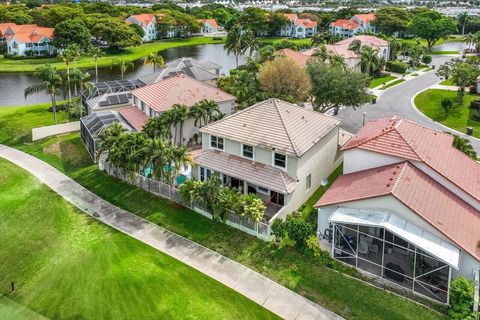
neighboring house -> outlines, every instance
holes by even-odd
[[[347,67],[354,71],[359,72],[361,71],[361,57],[353,51],[348,49],[348,45],[347,47],[340,45],[332,44],[334,45],[325,45],[326,50],[329,55],[337,55],[343,57]],[[314,55],[317,48],[314,48],[303,51],[302,54],[310,57]]]
[[[340,41],[335,43],[336,46],[342,46],[347,49],[352,42],[356,40],[359,40],[363,46],[369,46],[377,50],[378,50],[378,55],[383,58],[388,62],[390,54],[389,42],[378,37],[369,35],[357,35],[359,36],[354,36]]]
[[[236,111],[235,97],[215,87],[194,79],[183,74],[180,74],[160,81],[131,91],[133,98],[133,105],[140,109],[149,117],[156,117],[164,112],[172,109],[175,104],[183,104],[189,107],[203,100],[211,100],[217,103],[220,112],[228,116]],[[194,143],[194,135],[198,134],[198,130],[194,123],[194,119],[188,119],[183,126],[183,144],[190,145]],[[172,135],[175,128],[172,127]]]
[[[8,55],[27,56],[31,55],[34,56],[47,56],[56,54],[56,48],[50,44],[53,38],[53,28],[38,27],[36,24],[24,25],[19,25],[12,23],[2,23],[0,26],[0,44],[6,45],[6,52]]]
[[[216,20],[214,19],[198,19],[200,20],[196,20],[200,23],[201,27],[201,29],[200,33],[203,34],[207,34],[218,33],[219,31],[219,27]]]
[[[449,284],[452,277],[464,276],[472,280],[480,267],[480,165],[452,146],[454,136],[427,128],[413,122],[393,116],[368,122],[342,149],[344,158],[344,175],[337,179],[315,206],[319,208],[318,229],[321,238],[327,236],[331,241],[331,253],[334,258],[432,299],[445,303],[449,300]],[[320,242],[326,245],[326,239]]]
[[[359,14],[355,15],[350,19],[341,19],[331,22],[329,26],[329,30],[330,34],[337,36],[346,37],[350,37],[356,34],[370,32],[375,32],[376,30],[375,26],[371,22],[375,20],[375,13],[369,13],[367,14]]]
[[[311,37],[317,33],[317,22],[309,19],[301,19],[295,14],[284,14],[289,21],[288,25],[284,27],[280,30],[280,36],[290,37],[297,38],[302,38]]]
[[[146,42],[156,40],[158,32],[157,29],[157,18],[154,14],[148,13],[143,14],[131,15],[124,21],[128,24],[136,24],[143,28],[144,34],[142,41]]]
[[[114,123],[120,123],[127,131],[134,132],[142,131],[144,125],[149,118],[137,108],[131,106],[118,111],[108,110],[95,112],[81,118],[80,121],[80,128],[81,138],[84,143],[89,154],[93,161],[97,162],[97,151],[98,135],[106,128]]]
[[[155,73],[148,74],[139,78],[140,81],[146,84],[152,84],[164,79],[170,77],[180,74],[184,74],[190,77],[214,86],[216,86],[216,82],[220,76],[221,66],[208,60],[200,60],[190,57],[183,57],[167,63]]]
[[[239,188],[245,193],[251,193],[259,195],[267,206],[266,219],[268,220],[277,213],[279,218],[284,218],[288,214],[297,209],[311,196],[342,160],[338,150],[341,138],[339,132],[340,121],[332,117],[319,113],[276,99],[268,99],[200,129],[202,136],[202,152],[194,157],[196,167],[191,174],[202,182],[214,173],[219,173],[224,184]]]
[[[286,49],[282,49],[275,51],[274,55],[277,56],[284,56],[289,58],[295,62],[297,64],[302,67],[306,66],[308,61],[310,58],[310,56],[298,51],[287,48]]]

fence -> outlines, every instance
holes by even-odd
[[[35,128],[32,129],[32,141],[34,141],[47,137],[59,134],[75,132],[80,130],[80,121],[75,121],[77,122],[73,122],[62,124],[47,126]]]
[[[213,219],[213,215],[206,209],[197,204],[184,201],[181,197],[179,189],[157,180],[151,179],[136,173],[130,173],[114,167],[105,162],[101,164],[104,166],[104,170],[110,175],[153,194],[170,200],[195,211],[210,219]],[[225,222],[228,225],[266,241],[270,241],[270,225],[273,221],[275,217],[274,217],[268,222],[257,222],[245,217],[241,217],[230,211]]]

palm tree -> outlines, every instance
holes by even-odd
[[[325,38],[323,34],[319,33],[317,33],[311,38],[311,42],[312,46],[318,46],[325,43]]]
[[[131,62],[121,59],[116,58],[112,60],[113,65],[119,66],[121,74],[121,78],[123,81],[125,72],[130,68],[132,69],[134,68],[134,64]]]
[[[174,106],[173,104],[173,109],[176,115],[176,120],[179,125],[180,132],[179,137],[179,144],[183,144],[183,129],[184,123],[189,117],[189,111],[188,106],[187,106],[183,104],[175,104]],[[175,131],[176,133],[176,129],[175,127]],[[175,136],[175,140],[176,142],[176,138]]]
[[[181,167],[194,166],[194,162],[192,158],[189,154],[187,149],[185,146],[181,145],[182,146],[175,146],[172,148],[172,152],[174,164],[174,177],[178,176]]]
[[[378,56],[378,51],[369,46],[362,46],[360,51],[361,57],[361,68],[363,72],[369,75],[377,69],[379,65],[380,61],[380,60]]]
[[[79,45],[75,44],[70,44],[65,50],[65,52],[69,52],[66,54],[73,60],[74,66],[74,71],[78,70],[77,69],[77,61],[78,59],[81,55],[82,51]],[[74,87],[75,92],[75,96],[78,96],[77,87],[76,83]]]
[[[328,59],[329,59],[330,64],[333,65],[339,66],[343,68],[345,70],[347,69],[347,65],[344,57],[340,55],[334,54],[335,55],[330,55]]]
[[[458,18],[459,22],[460,23],[462,28],[461,27],[462,32],[461,35],[464,36],[465,32],[465,26],[467,21],[469,17],[467,12],[466,11],[464,12],[459,14]]]
[[[356,53],[360,53],[362,46],[362,44],[360,40],[356,39],[352,41],[348,47],[348,49],[355,52]]]
[[[144,155],[144,161],[143,165],[146,167],[150,166],[152,169],[153,177],[159,180],[162,180],[164,176],[164,169],[167,162],[165,151],[166,147],[162,140],[157,138],[148,139],[142,151]]]
[[[207,117],[206,113],[207,113],[206,109],[204,108],[203,107],[200,102],[195,104],[190,108],[189,115],[190,117],[194,119],[194,124],[197,128],[201,128],[202,126],[202,120]]]
[[[329,55],[327,49],[325,45],[321,45],[317,48],[316,48],[313,54],[313,56],[318,58],[323,62],[324,62],[328,59]]]
[[[225,43],[224,47],[227,51],[227,54],[234,54],[236,62],[237,69],[239,65],[238,61],[240,55],[245,53],[250,46],[252,42],[248,37],[252,37],[252,32],[247,31],[243,31],[239,25],[235,25],[228,33]]]
[[[244,38],[245,36],[245,41],[246,41],[249,52],[249,56],[252,56],[253,53],[259,51],[261,44],[260,40],[257,38],[255,36],[253,32],[249,30],[247,30],[243,35]]]
[[[470,140],[467,139],[457,135],[452,135],[454,136],[453,145],[456,148],[474,160],[477,160],[478,158],[477,154],[471,144]]]
[[[211,100],[203,100],[199,102],[200,108],[204,110],[202,113],[203,117],[203,121],[205,125],[207,125],[215,115],[221,113],[220,111],[217,103]]]
[[[146,56],[144,62],[144,64],[152,64],[153,66],[153,71],[155,74],[156,70],[156,66],[158,64],[161,68],[164,64],[164,60],[163,56],[161,56],[159,51],[155,52],[153,52]]]
[[[94,58],[95,62],[95,82],[98,82],[98,60],[103,57],[105,56],[105,52],[101,49],[97,47],[93,47],[90,51],[89,54]]]
[[[35,77],[40,80],[40,83],[27,87],[23,92],[26,99],[29,95],[43,91],[49,95],[51,99],[52,109],[54,117],[54,124],[57,125],[56,108],[56,96],[59,92],[62,85],[62,79],[56,68],[49,64],[37,67],[34,74]]]
[[[82,93],[85,89],[89,92],[94,88],[94,84],[90,81],[91,77],[90,73],[87,72],[83,73],[79,70],[75,70],[73,74],[72,75],[73,80],[72,80],[75,85],[79,85],[80,91]],[[80,117],[82,117],[83,106],[80,106]]]
[[[97,149],[97,159],[102,152],[106,152],[110,153],[114,143],[117,141],[119,136],[126,132],[126,129],[118,122],[116,122],[103,129],[97,136],[98,140],[97,146],[96,151]]]
[[[73,60],[73,52],[67,48],[60,54],[63,61],[65,62],[66,66],[67,88],[68,87],[69,100],[71,103],[72,96],[71,91],[70,72],[70,64]]]
[[[390,41],[390,57],[388,57],[392,60],[396,60],[397,58],[398,53],[400,50],[401,44],[402,44],[396,36],[393,36],[391,40]]]

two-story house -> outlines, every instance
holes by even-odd
[[[454,147],[452,135],[430,129],[410,121],[393,116],[368,122],[342,149],[344,158],[343,175],[337,179],[318,202],[318,231],[325,249],[329,250],[334,258],[377,277],[383,278],[393,285],[444,303],[448,303],[451,277],[464,276],[472,280],[480,271],[480,164],[470,158]]]
[[[330,34],[337,36],[346,37],[351,37],[360,33],[373,32],[377,31],[375,27],[372,23],[375,19],[375,13],[368,13],[366,14],[358,14],[354,15],[351,19],[341,19],[333,21],[329,24],[329,30]]]
[[[6,45],[6,53],[9,55],[25,56],[29,55],[36,56],[41,56],[54,55],[56,52],[56,48],[50,44],[53,38],[53,28],[38,27],[36,24],[24,25],[19,25],[12,23],[6,23],[4,24],[0,24],[0,44]]]
[[[297,38],[302,38],[311,37],[317,33],[317,22],[309,19],[304,19],[298,18],[297,14],[283,14],[289,21],[287,25],[283,27],[280,31],[280,36],[290,37]]]
[[[201,26],[200,34],[207,34],[218,33],[219,31],[219,27],[216,20],[214,19],[201,19],[197,20]]]
[[[152,41],[156,39],[158,34],[157,27],[157,18],[155,14],[147,13],[142,14],[131,15],[124,21],[128,24],[136,24],[143,28],[144,34],[142,41],[145,42]]]
[[[362,46],[369,46],[377,50],[378,56],[382,58],[386,61],[388,61],[390,56],[390,43],[387,41],[378,37],[370,35],[359,35],[344,39],[335,43],[334,46],[341,46],[347,49],[353,41],[358,40]]]
[[[267,207],[266,217],[270,219],[276,213],[281,219],[302,205],[341,162],[341,156],[338,152],[340,133],[339,129],[340,121],[332,117],[322,114],[276,99],[270,99],[259,103],[200,129],[202,136],[202,152],[195,156],[196,168],[192,172],[193,177],[203,181],[214,173],[219,173],[224,184],[238,188],[245,193],[254,193],[262,198]]]

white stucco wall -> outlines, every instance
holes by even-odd
[[[404,159],[397,157],[386,155],[357,148],[345,150],[343,155],[344,159],[344,174],[360,171],[392,164],[400,162],[405,161]]]

